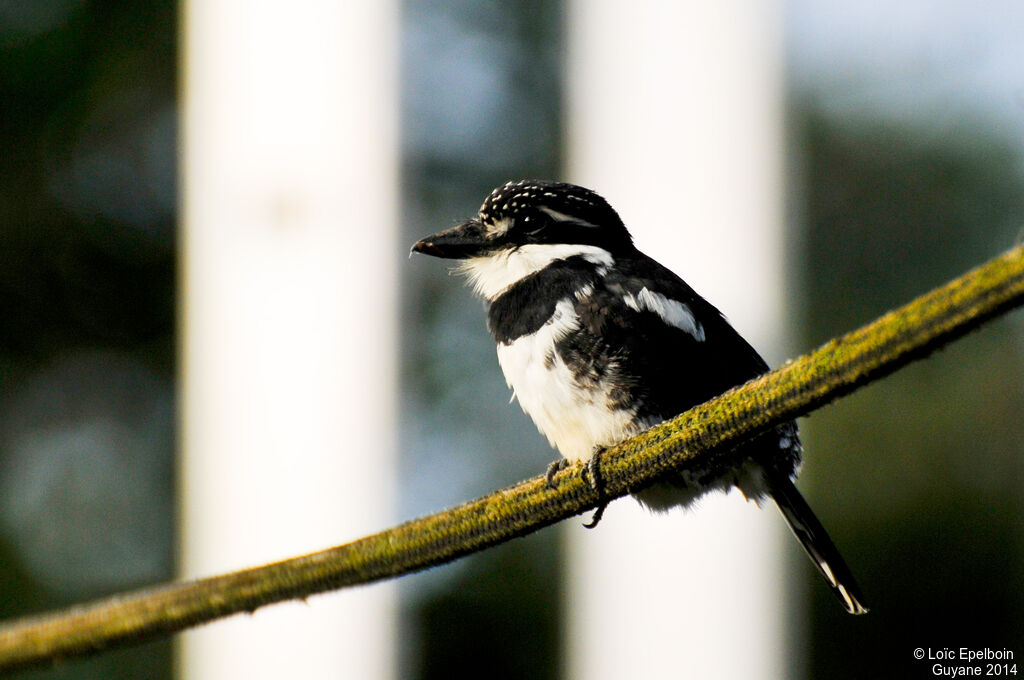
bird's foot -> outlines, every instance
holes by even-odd
[[[605,449],[600,447],[594,453],[588,461],[585,467],[582,469],[581,474],[601,501],[593,513],[590,521],[583,524],[585,528],[592,529],[596,527],[602,518],[605,510],[608,505],[608,501],[604,500],[604,485],[600,473],[600,464],[599,460]]]

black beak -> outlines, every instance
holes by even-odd
[[[491,244],[486,237],[481,223],[477,220],[470,220],[450,229],[425,237],[414,244],[411,250],[436,257],[454,259],[461,259],[473,257],[485,254],[490,249]]]

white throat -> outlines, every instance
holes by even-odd
[[[476,292],[489,301],[493,300],[509,287],[526,277],[544,269],[555,261],[575,256],[581,256],[586,260],[603,268],[610,268],[615,262],[609,251],[596,246],[573,244],[527,244],[518,248],[502,251],[493,255],[466,259],[457,266],[458,271],[467,275],[470,283]]]

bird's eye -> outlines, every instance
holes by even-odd
[[[535,237],[541,234],[550,224],[550,220],[543,216],[528,216],[524,218],[524,233],[528,236]]]

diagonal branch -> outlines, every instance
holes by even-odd
[[[476,500],[328,550],[228,574],[141,590],[50,614],[13,621],[0,629],[0,670],[29,666],[167,635],[212,620],[278,602],[393,577],[443,563],[532,532],[596,506],[600,501],[575,466],[558,474],[551,489],[541,475]],[[975,329],[988,320],[1024,303],[1024,249],[1023,245],[855,331],[831,341],[811,353],[610,449],[600,460],[606,496],[619,497],[672,470],[712,456],[727,456],[734,445],[779,423],[788,421],[884,376]]]

